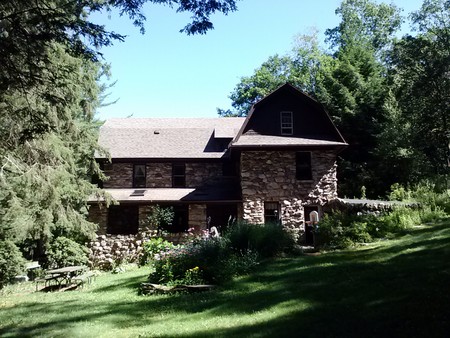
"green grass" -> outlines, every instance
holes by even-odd
[[[137,287],[146,277],[149,271],[142,268],[115,275],[108,273],[98,277],[94,283],[78,291],[42,293],[32,292],[34,286],[29,284],[5,288],[0,297],[0,335],[6,337],[139,337],[382,337],[448,337],[450,329],[450,220],[436,225],[417,228],[397,239],[379,242],[354,250],[325,253],[321,255],[279,259],[263,264],[255,274],[237,279],[218,290],[205,293],[168,296],[137,296]]]

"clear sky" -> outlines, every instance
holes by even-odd
[[[217,117],[216,107],[227,109],[231,107],[231,100],[227,98],[242,76],[248,76],[270,56],[276,54],[285,54],[291,50],[295,36],[307,32],[312,27],[317,27],[323,42],[325,29],[336,27],[341,19],[334,14],[341,0],[242,0],[237,2],[239,11],[231,13],[227,16],[216,14],[212,18],[215,29],[205,35],[191,36],[179,32],[189,21],[189,14],[177,13],[169,7],[150,4],[143,9],[147,18],[145,35],[140,34],[127,17],[97,15],[93,17],[93,22],[105,24],[108,29],[128,36],[124,42],[116,42],[114,46],[102,49],[105,61],[111,64],[112,77],[110,81],[118,81],[109,91],[109,101],[118,100],[115,104],[100,108],[97,117],[103,120],[115,117]],[[420,8],[422,0],[392,0],[391,2],[404,9],[403,14],[405,15]]]

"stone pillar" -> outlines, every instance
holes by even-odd
[[[246,198],[243,202],[243,217],[244,221],[245,221],[252,224],[263,224],[264,222],[264,201],[263,201],[259,199],[251,200]]]
[[[296,242],[303,236],[305,231],[304,214],[304,208],[302,204],[302,201],[296,198],[292,198],[294,199],[283,200],[281,204],[281,220],[283,227],[285,227],[292,236]]]
[[[107,232],[107,226],[108,210],[105,205],[100,204],[96,204],[94,205],[90,205],[89,208],[88,220],[93,223],[99,224],[98,225],[97,233],[100,235],[101,234],[106,234]]]
[[[206,209],[206,205],[204,204],[190,204],[189,207],[189,227],[193,227],[196,231],[206,230],[207,226],[206,222],[207,214]]]

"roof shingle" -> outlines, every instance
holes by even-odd
[[[161,159],[170,158],[219,158],[223,156],[225,149],[218,148],[213,145],[215,137],[235,137],[246,118],[229,118],[120,118],[108,119],[100,129],[99,144],[110,153],[111,158],[157,158]],[[218,136],[213,135],[215,130],[220,131]]]

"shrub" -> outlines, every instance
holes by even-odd
[[[382,216],[381,217],[381,223],[389,232],[396,233],[410,228],[416,225],[421,224],[421,220],[419,210],[406,207],[397,207],[390,212]]]
[[[160,253],[160,257],[153,262],[155,270],[149,277],[150,281],[156,283],[169,284],[184,284],[197,283],[220,284],[231,279],[233,277],[240,274],[246,273],[257,264],[257,254],[248,250],[238,251],[231,248],[228,238],[209,238],[195,241]]]
[[[17,275],[24,271],[25,261],[20,251],[14,243],[5,239],[4,241],[0,241],[0,289],[8,283]]]
[[[158,231],[165,230],[170,230],[170,225],[172,224],[174,217],[174,212],[172,207],[160,207],[159,205],[155,205],[151,207],[151,212],[146,219],[141,222],[141,225],[144,226],[157,229]]]
[[[357,215],[339,211],[335,211],[334,213],[325,215],[320,222],[316,231],[316,245],[324,247],[341,248],[346,248],[354,245],[358,243],[370,242],[372,240],[371,229],[375,227],[371,223],[373,220],[372,216],[368,215]]]
[[[225,232],[224,237],[229,240],[232,248],[237,251],[242,251],[253,250],[263,257],[273,257],[281,253],[281,252],[290,250],[294,244],[292,238],[282,226],[276,224],[270,223],[264,225],[244,223],[239,223],[232,226]]]
[[[164,252],[174,248],[174,244],[162,238],[153,238],[143,244],[143,254],[140,259],[138,264],[142,266],[148,264],[152,261],[154,260],[155,256],[161,252]]]
[[[47,252],[47,257],[48,265],[52,267],[56,267],[76,265],[83,265],[87,264],[88,260],[88,250],[87,248],[68,238],[61,236],[55,239],[50,245],[49,249]]]
[[[441,207],[437,206],[433,209],[429,206],[425,206],[419,210],[421,222],[423,223],[434,222],[437,220],[442,219],[446,217],[448,217],[448,213],[443,209]]]
[[[198,237],[194,240],[184,245],[173,248],[165,249],[159,253],[157,259],[152,262],[155,270],[149,277],[150,282],[168,284],[187,284],[197,282],[212,284],[221,284],[236,276],[248,273],[257,265],[260,257],[271,257],[280,253],[292,244],[290,235],[280,226],[271,224],[265,225],[256,225],[241,223],[230,227],[223,237],[215,238]]]

